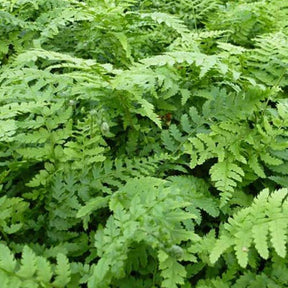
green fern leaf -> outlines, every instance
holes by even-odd
[[[169,131],[174,139],[179,142],[181,143],[184,139],[184,137],[183,137],[181,132],[180,132],[175,124],[171,124],[173,125],[170,125],[170,127]]]
[[[261,160],[262,160],[269,165],[280,165],[284,162],[283,161],[275,157],[274,157],[267,153],[262,153],[264,154],[260,154],[260,156]]]
[[[271,180],[285,188],[287,188],[288,186],[288,177],[286,176],[270,176],[269,179],[271,179]]]
[[[56,277],[54,282],[52,283],[57,287],[65,287],[70,281],[71,277],[71,273],[70,266],[69,262],[67,258],[64,254],[58,254],[56,258],[57,262],[57,265],[55,270],[56,274]]]
[[[181,126],[184,132],[188,133],[189,135],[193,130],[190,123],[189,118],[187,114],[185,114],[181,116]]]
[[[225,251],[232,246],[231,242],[229,238],[229,236],[222,236],[214,245],[209,258],[212,264],[214,264]]]
[[[8,247],[3,244],[0,243],[0,268],[3,270],[8,272],[9,273],[13,273],[16,267],[17,263],[15,259],[13,254],[11,252]]]
[[[268,238],[269,228],[267,225],[263,224],[258,224],[260,225],[255,225],[252,229],[253,236],[255,245],[255,247],[259,253],[262,258],[267,260],[269,256]]]
[[[252,236],[249,232],[251,231],[245,231],[245,229],[242,229],[235,234],[235,239],[234,244],[235,244],[234,248],[237,259],[240,266],[244,268],[247,266],[248,262],[248,256],[249,248],[252,242]]]
[[[162,287],[171,288],[177,288],[179,283],[180,284],[184,284],[184,279],[186,275],[186,271],[184,267],[180,264],[177,261],[174,257],[172,257],[168,256],[165,252],[161,251],[160,250],[158,254],[159,262],[159,267],[162,271],[161,270],[161,275],[164,279],[162,282]]]
[[[180,90],[181,94],[181,97],[182,95],[181,100],[181,105],[182,105],[184,106],[191,96],[191,94],[189,90],[187,89],[182,89]]]
[[[164,130],[161,135],[161,136],[163,143],[168,150],[172,152],[173,152],[177,149],[177,145],[173,138],[171,136],[169,132],[169,130]]]
[[[275,250],[279,256],[284,258],[286,255],[287,232],[287,228],[288,224],[287,221],[284,220],[286,219],[278,219],[280,220],[276,220],[270,223],[269,228],[271,235],[271,242]]]
[[[52,277],[53,274],[51,270],[51,266],[49,262],[43,257],[37,257],[37,268],[38,266],[37,273],[37,279],[38,281],[46,284],[50,283],[50,281]]]
[[[37,267],[37,261],[36,256],[32,250],[28,247],[26,245],[23,249],[20,269],[17,273],[17,275],[23,278],[32,278],[36,271]]]
[[[138,110],[139,112],[142,116],[146,116],[150,119],[160,128],[162,127],[161,122],[159,118],[155,112],[152,110],[154,110],[154,106],[146,100],[144,99],[139,99],[139,103],[141,104],[142,108],[143,109]]]
[[[201,64],[200,74],[199,77],[202,78],[208,71],[214,67],[217,62],[217,58],[216,56],[213,56],[209,57],[205,58],[207,59],[203,59],[203,62]],[[222,68],[222,72],[226,73],[227,72],[226,68],[224,71]],[[197,65],[197,62],[196,63]]]
[[[144,13],[140,16],[145,17],[150,17],[159,24],[164,23],[169,27],[170,27],[176,31],[180,34],[183,34],[189,31],[187,27],[185,26],[181,20],[176,17],[169,14],[158,12],[153,12],[155,13],[147,14],[148,13],[144,14]]]
[[[285,216],[287,212],[287,201],[288,189],[281,189],[269,195],[269,189],[264,189],[258,196],[250,207],[241,210],[228,220],[229,224],[228,223],[224,225],[224,232],[220,239],[216,241],[215,247],[223,246],[225,245],[228,247],[233,246],[239,263],[242,267],[246,267],[248,263],[248,253],[253,240],[255,247],[258,252],[264,259],[268,259],[269,243],[270,243],[278,255],[283,258],[286,256],[287,232],[288,224]],[[223,251],[219,253],[216,253],[218,249],[214,248],[209,258],[215,262]]]
[[[210,170],[211,180],[216,182],[215,183],[215,187],[219,190],[225,193],[227,193],[222,196],[222,205],[223,205],[228,201],[231,196],[233,192],[235,187],[237,186],[237,182],[241,182],[242,178],[244,175],[244,171],[238,166],[236,164],[226,161],[224,162],[219,162],[213,165]]]
[[[107,206],[109,199],[109,197],[104,198],[102,197],[95,197],[97,198],[90,199],[85,206],[82,207],[77,213],[76,217],[78,217],[80,218],[88,215],[94,211],[95,211],[100,208]]]
[[[264,178],[267,176],[265,174],[263,168],[260,164],[258,160],[256,155],[254,154],[253,154],[249,157],[248,164],[249,166],[259,177]]]

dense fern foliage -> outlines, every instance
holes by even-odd
[[[74,287],[103,288],[178,288],[203,288],[288,287],[287,237],[288,233],[288,104],[288,5],[279,0],[162,0],[2,0],[0,4],[0,256],[0,272],[1,288]]]

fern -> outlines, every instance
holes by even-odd
[[[231,197],[237,182],[241,182],[245,174],[245,170],[254,169],[257,176],[266,177],[262,167],[259,163],[259,159],[267,165],[271,165],[276,166],[282,163],[281,159],[272,155],[269,149],[266,152],[263,148],[268,144],[276,150],[281,151],[285,149],[284,143],[278,137],[283,133],[282,130],[269,125],[266,118],[264,119],[266,131],[259,128],[252,130],[246,126],[242,125],[242,132],[237,125],[222,122],[219,126],[211,126],[211,134],[206,134],[200,133],[194,137],[189,138],[185,145],[184,152],[191,155],[191,161],[190,165],[193,169],[197,164],[202,164],[209,159],[217,157],[219,161],[210,168],[211,181],[215,181],[215,185],[220,191],[224,192],[222,195],[223,206]],[[242,151],[247,144],[255,151],[249,153],[250,158],[245,157]],[[243,171],[243,165],[247,168]],[[243,138],[245,134],[246,139]]]
[[[249,248],[254,244],[257,251],[263,259],[267,259],[269,256],[268,248],[273,247],[278,255],[284,258],[286,254],[286,236],[287,224],[285,218],[285,207],[287,192],[286,188],[274,192],[269,196],[269,189],[264,189],[251,206],[238,212],[234,217],[229,219],[227,224],[225,224],[221,235],[210,255],[211,262],[215,263],[221,254],[230,247],[234,248],[239,263],[242,267],[246,267],[248,263]]]
[[[162,271],[162,276],[165,280],[162,283],[162,287],[173,288],[179,287],[176,285],[178,284],[184,284],[184,279],[186,275],[186,273],[185,268],[176,261],[176,259],[160,251],[159,255],[160,267],[159,267]]]
[[[287,225],[285,215],[288,182],[287,167],[287,41],[287,4],[282,1],[162,0],[141,1],[135,0],[34,0],[2,0],[0,4],[0,202],[0,269],[1,287],[122,287],[146,288],[151,287],[287,287]]]
[[[190,213],[182,211],[176,208],[187,204],[179,205],[176,198],[180,196],[179,191],[173,189],[165,188],[165,181],[154,178],[141,178],[138,180],[131,180],[121,189],[113,195],[109,204],[110,208],[115,214],[108,219],[105,229],[101,228],[97,231],[95,244],[98,249],[98,254],[101,258],[94,271],[89,283],[90,287],[96,286],[103,287],[108,287],[109,283],[114,277],[118,278],[123,277],[125,263],[127,260],[127,254],[132,243],[140,243],[142,240],[155,249],[169,253],[168,248],[185,240],[195,236],[191,231],[185,231],[178,223],[188,218],[193,217]],[[164,287],[177,287],[176,284],[182,282],[184,268],[179,264],[174,262],[178,270],[172,274],[166,271],[162,274],[165,279],[163,283]],[[159,256],[160,265],[160,269],[167,270],[167,261],[174,261],[168,258],[161,252]],[[161,203],[162,209],[159,210],[157,203]],[[171,208],[175,207],[177,210],[171,213]],[[134,203],[139,203],[136,211]],[[117,255],[117,258],[110,256],[113,254]],[[149,193],[145,193],[148,189]],[[126,243],[125,247],[122,243]],[[181,254],[179,258],[183,258]]]
[[[236,181],[241,182],[242,178],[244,175],[244,171],[238,166],[234,164],[227,161],[228,162],[219,162],[211,167],[210,171],[211,175],[211,180],[216,182],[215,183],[215,187],[220,190],[224,192],[222,195],[222,200],[224,203],[231,197],[229,194],[234,191],[234,187],[238,185],[237,184]]]
[[[210,13],[216,10],[219,4],[219,1],[208,0],[202,1],[196,0],[192,1],[178,0],[172,3],[169,1],[158,2],[156,1],[152,1],[152,8],[163,11],[166,11],[173,15],[174,14],[179,15],[178,17],[184,21],[187,26],[191,29],[193,29],[205,21],[205,20]],[[147,6],[149,4],[144,2],[143,7]]]
[[[178,176],[171,176],[166,179],[172,182],[168,185],[173,189],[181,189],[182,197],[186,199],[187,201],[191,201],[191,205],[188,210],[197,216],[196,220],[189,219],[184,222],[184,224],[191,229],[196,224],[200,225],[203,221],[203,217],[202,212],[205,211],[209,215],[213,217],[219,216],[219,204],[217,199],[213,198],[209,190],[209,185],[203,181],[200,181],[203,179],[197,179],[196,177]],[[193,199],[193,201],[190,200]]]
[[[24,228],[25,221],[24,218],[25,213],[29,206],[30,205],[21,198],[13,197],[15,198],[7,198],[6,196],[2,196],[0,200],[0,208],[1,206],[0,222],[1,232],[5,238],[6,236],[7,238],[6,234],[13,234]]]
[[[213,55],[206,55],[201,53],[183,52],[170,52],[165,55],[161,55],[155,56],[149,59],[141,60],[146,66],[159,65],[157,66],[169,65],[173,65],[177,63],[186,63],[190,65],[195,63],[196,66],[200,67],[200,73],[199,77],[202,78],[210,69],[214,68],[221,74],[226,74],[228,69],[221,61],[217,56]]]
[[[278,33],[273,33],[262,36],[255,39],[255,43],[256,49],[253,50],[253,54],[249,55],[247,61],[251,72],[255,77],[264,82],[272,86],[276,85],[281,87],[287,85],[287,66],[286,53],[287,47],[287,34],[280,32],[276,32]],[[257,61],[257,68],[259,69],[255,69],[255,61]]]
[[[270,32],[273,26],[273,19],[269,11],[269,6],[263,1],[261,1],[250,3],[246,1],[240,1],[239,3],[234,2],[225,4],[215,13],[210,15],[209,21],[207,21],[207,26],[211,29],[221,29],[228,30],[230,35],[229,39],[234,43],[239,44],[243,46],[247,46],[251,45],[251,38],[255,38],[259,34]]]
[[[164,22],[167,26],[172,28],[181,35],[188,32],[188,30],[186,26],[182,23],[182,21],[171,15],[163,13],[157,12],[153,12],[155,13],[147,14],[143,14],[140,16],[145,17],[149,17],[153,20],[160,24]]]
[[[65,287],[70,281],[71,270],[66,256],[62,254],[58,254],[57,259],[56,257],[57,264],[52,266],[44,257],[38,256],[27,246],[24,247],[22,254],[21,263],[16,263],[18,262],[7,246],[1,243],[0,248],[1,252],[0,269],[4,287],[25,287],[39,287],[40,284],[43,287],[48,287],[52,285],[55,287]],[[55,267],[55,272],[52,272],[52,267]],[[55,279],[53,282],[53,273],[55,275]]]

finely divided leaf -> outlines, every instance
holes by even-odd
[[[167,257],[165,252],[161,251],[160,251],[158,255],[159,255],[159,267],[162,271],[161,270],[161,275],[164,279],[162,282],[162,287],[169,288],[177,288],[179,283],[180,284],[184,284],[184,280],[186,275],[186,271],[184,267],[180,264],[177,261],[174,257],[169,256]]]
[[[67,258],[64,254],[58,254],[56,258],[57,262],[56,269],[55,268],[56,276],[55,280],[53,284],[57,287],[64,287],[70,282],[71,276],[70,266],[69,262]]]

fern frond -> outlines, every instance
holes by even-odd
[[[207,23],[207,27],[211,29],[227,30],[231,36],[229,38],[235,43],[245,46],[251,44],[251,39],[255,37],[257,34],[266,33],[272,30],[273,26],[273,19],[269,12],[269,8],[265,1],[261,1],[250,3],[246,1],[223,4],[220,9],[218,9],[216,13],[210,13]]]
[[[146,13],[141,14],[141,17],[144,18],[148,17],[155,21],[159,24],[164,23],[168,26],[166,27],[170,27],[173,29],[181,35],[188,32],[189,31],[188,29],[183,22],[178,18],[169,14],[158,12],[154,12],[150,14]]]
[[[272,33],[261,36],[255,39],[255,43],[256,49],[253,49],[253,54],[252,51],[248,52],[247,63],[250,70],[252,74],[262,82],[272,86],[276,85],[282,87],[287,85],[287,49],[288,37],[285,33],[281,32],[275,32],[277,33]]]
[[[109,207],[114,212],[107,222],[105,229],[99,228],[95,238],[96,240],[95,244],[99,255],[101,259],[96,266],[92,275],[89,281],[89,287],[97,285],[100,287],[108,287],[113,278],[118,278],[122,275],[130,245],[134,242],[139,243],[143,241],[155,249],[159,251],[163,250],[172,253],[168,248],[185,240],[192,239],[195,234],[191,231],[186,231],[179,226],[181,222],[189,218],[194,218],[193,214],[183,211],[178,208],[190,205],[186,202],[179,203],[178,201],[181,194],[179,190],[169,188],[165,187],[165,180],[148,177],[143,177],[139,179],[129,180],[126,185],[111,196]],[[174,267],[179,270],[172,273],[166,273],[170,270],[165,263],[167,257],[161,257],[160,262],[160,269],[164,270],[163,274],[165,287],[174,287],[178,283],[182,283],[185,270],[177,261],[175,262],[169,255],[169,262],[174,261]],[[117,266],[117,271],[111,268]],[[124,247],[123,243],[127,243]],[[118,257],[110,257],[113,255]]]
[[[186,275],[186,271],[184,267],[180,264],[178,263],[176,259],[166,254],[162,251],[160,251],[158,255],[159,261],[159,268],[162,270],[161,275],[164,279],[162,282],[162,287],[171,288],[177,288],[179,284],[184,284],[184,279]]]
[[[94,191],[88,199],[85,199],[84,204],[79,210],[76,217],[83,219],[84,226],[87,230],[87,224],[91,221],[90,217],[101,208],[107,208],[112,194],[123,186],[129,181],[134,178],[136,179],[142,177],[155,175],[158,171],[158,165],[159,165],[170,157],[164,154],[153,157],[145,158],[125,159],[107,160],[103,163],[96,163],[89,174],[81,176],[81,180],[83,183],[87,183],[85,189],[91,189]],[[95,196],[100,195],[102,196]]]
[[[249,249],[253,241],[257,251],[263,259],[267,259],[269,256],[269,248],[273,248],[278,255],[283,258],[286,256],[287,234],[287,230],[288,224],[286,215],[287,213],[287,201],[288,189],[282,189],[269,194],[269,190],[265,188],[258,196],[250,207],[241,210],[228,220],[228,223],[225,224],[221,235],[217,241],[215,247],[212,251],[210,257],[211,262],[215,263],[224,251],[223,249],[219,250],[220,245],[221,243],[221,247],[233,247],[235,251],[240,266],[246,267],[248,263],[248,255]]]
[[[28,209],[29,205],[27,202],[23,201],[23,198],[14,197],[10,198],[4,196],[0,198],[0,207],[1,211],[0,216],[0,229],[3,234],[4,232],[4,235],[9,234],[13,234],[22,229],[25,223],[24,219],[25,213]]]
[[[195,177],[190,176],[171,176],[166,179],[172,182],[168,185],[173,189],[181,189],[182,197],[188,201],[191,201],[191,206],[189,207],[189,211],[197,215],[197,219],[195,219],[196,224],[201,224],[202,218],[200,210],[204,211],[208,214],[213,217],[217,217],[219,214],[219,205],[217,200],[213,198],[209,191],[207,183]]]
[[[237,182],[241,182],[244,175],[244,172],[242,168],[233,163],[229,163],[229,161],[224,161],[226,162],[219,162],[213,165],[210,170],[211,178],[212,181],[215,181],[215,187],[219,190],[223,192],[221,195],[221,199],[222,201],[221,206],[225,205],[227,202],[231,197],[235,187],[237,186]]]
[[[189,113],[182,115],[180,121],[180,125],[176,125],[174,124],[170,125],[169,130],[164,130],[161,134],[162,141],[165,147],[169,150],[175,154],[183,149],[189,149],[188,141],[190,141],[190,137],[195,134],[199,131],[204,130],[204,125],[206,124],[206,120],[201,118],[196,108],[192,106],[189,110]]]
[[[70,281],[71,273],[70,266],[69,262],[67,258],[64,254],[58,254],[57,259],[56,257],[57,263],[57,265],[55,271],[56,275],[55,279],[53,283],[56,287],[65,287]]]
[[[57,264],[52,264],[45,259],[44,257],[36,255],[28,246],[24,246],[22,253],[21,263],[18,263],[13,254],[8,247],[3,244],[0,244],[1,257],[0,262],[0,270],[1,278],[6,287],[27,287],[41,287],[39,286],[48,287],[52,285],[56,287],[63,288],[70,282],[71,269],[66,256],[62,254],[58,254],[57,259]],[[53,276],[56,276],[55,280],[51,283]],[[53,268],[55,268],[55,272],[53,272]]]
[[[190,65],[195,64],[195,66],[200,68],[200,72],[199,77],[201,78],[205,76],[211,69],[216,69],[219,74],[225,75],[228,71],[228,67],[225,66],[225,69],[223,69],[224,63],[222,63],[221,58],[216,55],[207,55],[199,52],[193,53],[195,52],[186,52],[177,51],[173,52],[168,52],[163,55],[159,55],[141,60],[145,67],[154,66],[161,66],[168,65],[172,66],[176,64],[183,64]]]

